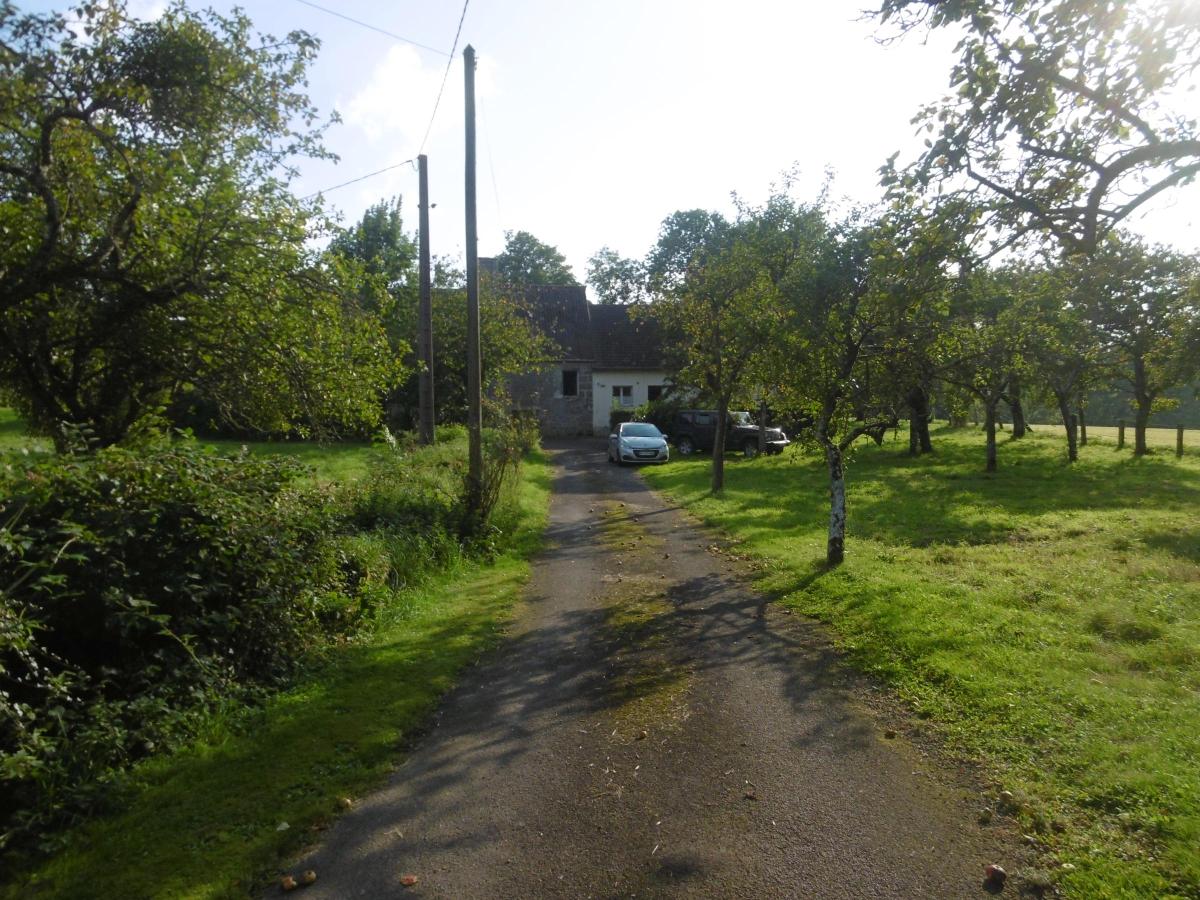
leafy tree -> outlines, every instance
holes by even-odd
[[[940,370],[941,377],[946,381],[970,392],[984,407],[986,443],[986,471],[993,472],[997,470],[997,408],[1009,394],[1013,377],[1026,374],[1029,370],[1028,350],[1032,321],[1028,311],[1022,307],[1023,270],[1017,264],[1000,270],[964,265],[954,297],[951,322],[943,331]]]
[[[715,494],[724,490],[724,447],[730,403],[755,380],[765,347],[780,323],[778,292],[766,262],[774,239],[781,235],[776,223],[767,225],[771,205],[761,210],[740,208],[738,220],[730,223],[718,214],[695,211],[676,213],[664,221],[659,243],[649,257],[661,295],[641,313],[657,319],[669,341],[668,367],[673,385],[696,389],[713,402],[717,412],[717,429],[714,441],[711,488]],[[677,228],[681,222],[701,227]]]
[[[535,284],[577,284],[576,280],[563,255],[554,247],[544,243],[528,232],[522,231],[505,231],[505,250],[496,257],[497,269],[501,281],[514,285]]]
[[[696,265],[703,264],[706,254],[721,245],[729,224],[721,214],[699,209],[674,212],[663,221],[656,244],[648,256],[645,264],[648,286],[655,294],[666,292],[678,287]]]
[[[944,235],[921,220],[902,216],[873,221],[865,211],[856,211],[841,221],[825,222],[809,245],[809,253],[798,255],[780,282],[785,318],[777,351],[782,354],[776,367],[784,378],[785,404],[813,419],[812,437],[825,455],[830,481],[830,517],[826,556],[829,566],[843,561],[847,515],[845,463],[847,453],[864,434],[880,439],[885,429],[896,424],[901,403],[887,373],[907,351],[907,343],[896,324],[920,316],[920,306],[940,296],[933,288],[942,278]]]
[[[1196,120],[1179,105],[1172,109],[1171,94],[1200,66],[1200,19],[1193,4],[1171,0],[1137,3],[1120,0],[883,0],[875,13],[882,22],[897,25],[903,31],[944,28],[962,33],[950,79],[952,94],[923,108],[916,118],[928,134],[925,153],[908,169],[897,170],[894,155],[883,170],[885,183],[901,190],[962,186],[990,211],[989,223],[1007,240],[1028,230],[1048,232],[1069,252],[1093,253],[1106,234],[1157,194],[1192,181],[1200,170],[1200,141]]]
[[[417,248],[413,239],[403,229],[402,198],[395,197],[375,203],[367,209],[358,223],[337,233],[330,242],[330,251],[343,257],[360,261],[369,275],[382,279],[388,290],[395,296],[401,291],[410,287],[416,276]]]
[[[1161,247],[1149,246],[1129,235],[1112,235],[1083,268],[1076,295],[1080,310],[1101,333],[1103,342],[1132,391],[1135,410],[1135,455],[1147,454],[1146,431],[1152,412],[1175,404],[1165,396],[1170,389],[1190,382],[1200,370],[1200,264],[1196,259]]]
[[[87,34],[77,39],[65,16],[21,14],[8,3],[0,5],[0,226],[0,379],[36,428],[55,434],[60,421],[89,426],[101,444],[118,441],[135,422],[181,393],[201,388],[244,423],[261,428],[361,425],[371,397],[395,374],[378,326],[357,304],[356,273],[323,263],[304,247],[312,231],[311,214],[285,189],[289,162],[298,154],[323,156],[312,108],[301,88],[317,42],[300,31],[281,41],[254,35],[245,16],[192,12],[177,2],[152,24],[128,20],[121,4],[84,3],[73,12]]]
[[[1088,394],[1109,373],[1103,363],[1103,351],[1098,330],[1088,321],[1072,295],[1078,273],[1074,267],[1060,264],[1052,267],[1040,267],[1029,272],[1028,285],[1035,325],[1030,335],[1029,353],[1036,375],[1048,388],[1060,413],[1068,437],[1068,462],[1076,462],[1078,457],[1080,418],[1079,412]]]
[[[622,257],[614,250],[604,247],[589,259],[587,281],[593,288],[601,303],[614,305],[637,303],[646,299],[646,272],[644,264],[639,260]]]

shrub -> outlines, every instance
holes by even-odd
[[[329,539],[337,523],[328,498],[289,487],[301,467],[282,458],[223,458],[180,444],[140,450],[107,449],[91,457],[56,457],[10,466],[3,475],[0,523],[0,846],[80,815],[98,800],[110,775],[132,761],[188,735],[196,713],[242,687],[280,682],[327,628],[349,628],[371,604],[354,573],[353,554]]]

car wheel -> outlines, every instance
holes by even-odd
[[[755,458],[759,453],[757,440],[748,440],[744,442],[742,449],[744,458],[749,459]]]
[[[691,439],[685,436],[680,438],[677,443],[678,452],[682,455],[687,456],[693,454],[695,451],[695,447]]]

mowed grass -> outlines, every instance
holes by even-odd
[[[209,734],[187,751],[147,762],[133,772],[118,814],[95,822],[71,835],[65,849],[47,862],[12,878],[0,893],[7,898],[242,898],[258,894],[278,875],[289,856],[320,839],[320,830],[342,810],[340,798],[356,798],[381,783],[401,759],[404,744],[418,736],[439,700],[460,672],[499,640],[527,579],[530,556],[540,545],[548,507],[551,468],[540,454],[526,462],[515,498],[515,534],[509,550],[491,563],[465,563],[399,595],[380,629],[366,641],[342,647],[297,687],[267,702],[262,708],[234,713],[213,723]]]
[[[1177,430],[1173,428],[1148,428],[1146,435],[1148,447],[1174,450],[1177,439]],[[1087,425],[1089,446],[1095,442],[1113,447],[1117,444],[1119,429],[1115,426],[1099,426]],[[1192,429],[1185,429],[1184,436],[1185,453],[1192,452],[1200,453],[1200,430]],[[1038,424],[1033,426],[1036,432],[1044,432],[1058,437],[1065,441],[1066,437],[1065,427],[1060,423]],[[1125,428],[1125,445],[1128,450],[1133,447],[1135,436],[1133,425],[1130,421]]]
[[[860,447],[848,469],[850,517],[846,564],[829,572],[823,565],[828,509],[824,461],[798,454],[747,462],[730,459],[723,498],[708,495],[708,456],[645,470],[645,479],[743,543],[746,550],[766,562],[763,587],[788,605],[826,621],[851,664],[885,679],[961,755],[982,760],[992,779],[992,793],[1012,791],[1023,827],[1047,850],[1046,863],[1069,897],[1200,897],[1200,452],[1154,454],[1140,460],[1103,442],[1084,448],[1081,463],[1068,466],[1062,441],[1044,431],[1020,441],[1001,441],[999,473],[987,476],[980,432],[937,430],[934,457],[909,459],[902,439]]]

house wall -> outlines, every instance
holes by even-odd
[[[627,386],[631,388],[631,395],[627,406],[635,407],[648,402],[648,387],[653,386],[664,386],[668,383],[665,373],[660,370],[597,370],[591,373],[591,391],[595,400],[592,411],[591,428],[595,435],[607,435],[609,431],[609,421],[610,411],[615,401],[612,392],[613,386]]]
[[[510,381],[509,386],[514,408],[535,410],[544,437],[591,435],[594,431],[592,406],[593,396],[593,372],[590,365],[582,363],[562,363],[536,372],[515,376]],[[575,396],[563,396],[563,369],[577,371],[577,392]]]

